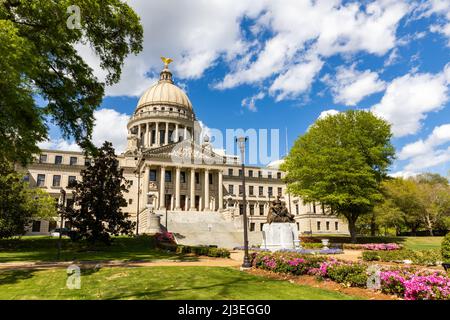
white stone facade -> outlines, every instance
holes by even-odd
[[[219,212],[226,220],[240,219],[243,211],[242,198],[242,171],[238,157],[222,156],[214,153],[208,141],[199,142],[200,131],[191,103],[185,93],[173,84],[171,72],[166,67],[161,73],[160,81],[145,92],[139,101],[136,109],[128,124],[128,146],[126,151],[117,157],[127,179],[131,184],[128,194],[123,194],[129,204],[122,210],[129,213],[133,220],[139,220],[139,232],[145,232],[149,205],[158,213],[172,212],[185,213],[187,221],[190,212]],[[246,209],[249,216],[249,233],[260,233],[267,218],[270,201],[279,195],[295,218],[299,233],[348,234],[347,224],[329,212],[327,208],[319,204],[304,203],[300,198],[286,194],[286,186],[283,181],[284,173],[275,168],[245,167],[247,205]],[[61,187],[66,189],[68,202],[70,206],[71,193],[67,186],[69,179],[80,179],[80,171],[84,168],[86,159],[81,152],[74,152],[51,150],[42,150],[36,161],[27,167],[27,178],[32,186],[43,188],[56,197],[59,197]],[[36,223],[30,230],[29,234],[46,234],[55,227],[55,223],[42,222],[40,228]]]

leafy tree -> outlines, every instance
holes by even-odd
[[[61,0],[57,1],[39,0],[5,0],[0,2],[0,147],[0,168],[6,163],[16,163],[27,164],[31,159],[32,155],[39,152],[37,143],[47,138],[46,120],[50,120],[61,128],[64,138],[73,137],[83,148],[92,149],[90,139],[93,127],[93,113],[102,100],[105,85],[110,85],[118,82],[125,57],[131,53],[135,54],[142,50],[143,30],[137,15],[126,3],[120,0]],[[93,71],[78,54],[77,47],[81,44],[89,45],[98,57],[102,68],[107,71],[106,82],[102,83],[93,75]],[[68,8],[74,5],[79,7],[81,21],[79,28],[69,28],[73,13]],[[42,101],[38,106],[35,98],[40,97]]]
[[[445,218],[450,216],[450,188],[447,179],[438,175],[424,174],[413,179],[413,181],[417,183],[418,195],[417,193],[418,198],[422,205],[422,209],[420,215],[426,228],[432,237],[433,235],[433,229],[437,228],[441,226],[445,226]]]
[[[7,238],[17,235],[21,235],[25,233],[27,227],[33,219],[51,219],[57,216],[56,207],[56,199],[52,197],[47,193],[41,189],[31,188],[24,182],[20,174],[13,172],[0,175],[0,238]]]
[[[78,231],[81,238],[84,238],[93,243],[100,241],[106,243],[110,243],[110,235],[131,234],[134,224],[129,219],[129,214],[121,212],[121,207],[125,207],[128,204],[123,196],[123,192],[128,192],[128,187],[123,176],[123,168],[119,168],[119,162],[116,157],[111,142],[105,142],[94,158],[93,164],[89,164],[81,173],[82,178],[81,182],[75,181],[69,186],[74,188],[73,193],[74,206],[66,209],[65,217],[70,221],[72,226]]]
[[[287,172],[286,179],[289,192],[303,197],[306,202],[318,201],[329,207],[336,213],[345,217],[349,225],[352,241],[356,242],[356,222],[359,216],[371,212],[375,204],[383,198],[380,189],[380,183],[386,175],[387,169],[391,163],[394,155],[394,149],[390,142],[391,134],[390,125],[385,121],[366,111],[357,111],[351,110],[317,120],[309,129],[307,133],[298,138],[281,168]]]
[[[400,231],[402,226],[406,227],[414,234],[423,225],[423,221],[421,214],[423,211],[423,204],[419,196],[419,190],[416,182],[410,179],[396,178],[382,182],[383,192],[390,208],[390,210],[385,214],[389,220],[393,220],[398,222],[402,221],[401,225],[396,223],[397,231]],[[392,216],[389,214],[398,214],[398,216]],[[393,207],[398,208],[395,211]],[[386,208],[385,204],[383,207]]]

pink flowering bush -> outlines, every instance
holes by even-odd
[[[362,249],[369,250],[379,251],[384,250],[389,250],[387,251],[394,250],[400,250],[401,248],[402,247],[398,244],[394,243],[372,243],[370,244],[365,244],[361,245]]]
[[[279,273],[287,273],[295,275],[313,275],[323,279],[328,279],[349,286],[366,287],[369,275],[368,264],[344,261],[329,257],[317,256],[301,255],[289,253],[255,253],[253,255],[253,266],[259,268]],[[380,289],[383,293],[395,295],[406,300],[450,300],[450,278],[446,273],[437,271],[428,271],[418,270],[413,267],[395,267],[397,268],[380,269]]]

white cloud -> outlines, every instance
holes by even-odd
[[[95,123],[92,136],[92,141],[95,146],[99,147],[106,141],[112,142],[117,155],[125,151],[127,144],[127,123],[129,120],[129,116],[125,114],[122,114],[112,109],[108,109],[104,109],[96,110],[94,113]],[[38,145],[42,149],[60,150],[69,151],[81,151],[80,147],[74,142],[69,142],[61,138],[51,139]]]
[[[318,58],[313,58],[305,62],[295,65],[287,71],[276,78],[268,90],[271,95],[276,95],[276,100],[279,101],[286,99],[292,99],[309,90],[314,79],[323,66],[323,62]]]
[[[267,168],[275,169],[279,169],[281,164],[284,163],[284,159],[279,159],[277,160],[271,161],[267,166]]]
[[[350,68],[342,67],[344,66],[338,67],[335,77],[325,77],[324,82],[331,86],[332,91],[335,103],[342,103],[349,106],[354,106],[358,103],[365,97],[377,92],[383,91],[385,88],[385,82],[379,79],[378,74],[369,70],[361,71],[355,70],[355,63]]]
[[[58,150],[65,151],[81,151],[81,149],[77,144],[73,142],[69,142],[61,138],[59,139],[54,139],[56,140],[51,139],[37,144],[40,149]]]
[[[335,115],[339,113],[339,111],[334,109],[328,109],[330,110],[326,110],[322,111],[318,117],[318,119],[322,119],[330,115]]]
[[[447,45],[450,46],[450,1],[446,0],[431,0],[426,3],[425,7],[426,9],[423,15],[428,16],[435,14],[443,17],[443,22],[437,23],[439,24],[434,24],[429,27],[431,32],[439,33],[447,37],[448,41]]]
[[[306,91],[310,86],[315,74],[320,71],[319,62],[323,58],[338,54],[350,54],[362,51],[377,55],[382,55],[396,46],[396,29],[398,23],[410,8],[404,1],[375,1],[364,6],[354,2],[343,4],[339,1],[307,1],[292,0],[288,1],[270,1],[265,3],[265,13],[256,19],[254,30],[259,34],[263,29],[275,34],[270,38],[261,42],[261,50],[248,51],[241,60],[236,58],[234,67],[216,87],[220,89],[230,88],[243,84],[257,83],[276,76],[271,85],[272,92],[279,90],[277,100],[293,98]],[[305,83],[297,83],[290,80],[305,80]]]
[[[408,178],[416,176],[418,174],[417,172],[407,171],[396,171],[398,172],[391,173],[388,175],[395,178],[397,177]]]
[[[265,93],[261,92],[257,93],[257,94],[250,97],[244,98],[241,103],[242,106],[247,108],[251,111],[255,112],[257,111],[256,102],[258,100],[260,100],[264,98],[265,97]]]
[[[392,125],[393,134],[398,137],[404,136],[417,133],[421,127],[421,123],[426,117],[427,113],[440,110],[448,100],[448,85],[447,74],[450,68],[448,64],[442,73],[434,74],[427,73],[417,74],[409,74],[396,78],[388,85],[385,93],[380,102],[372,107],[372,111],[378,115],[389,121]]]
[[[445,124],[435,127],[430,135],[425,139],[420,139],[416,142],[410,143],[404,146],[398,155],[399,160],[408,160],[408,163],[404,166],[404,170],[415,172],[428,168],[443,164],[450,161],[450,147],[440,147],[449,143],[450,143],[450,122],[449,124]]]

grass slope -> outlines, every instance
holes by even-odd
[[[114,268],[92,269],[82,270],[81,283],[81,290],[70,290],[66,288],[67,275],[65,269],[39,270],[18,270],[0,271],[0,299],[144,299],[264,299],[304,299],[327,300],[345,300],[358,298],[336,292],[310,287],[248,274],[235,269],[224,267],[168,267]]]

